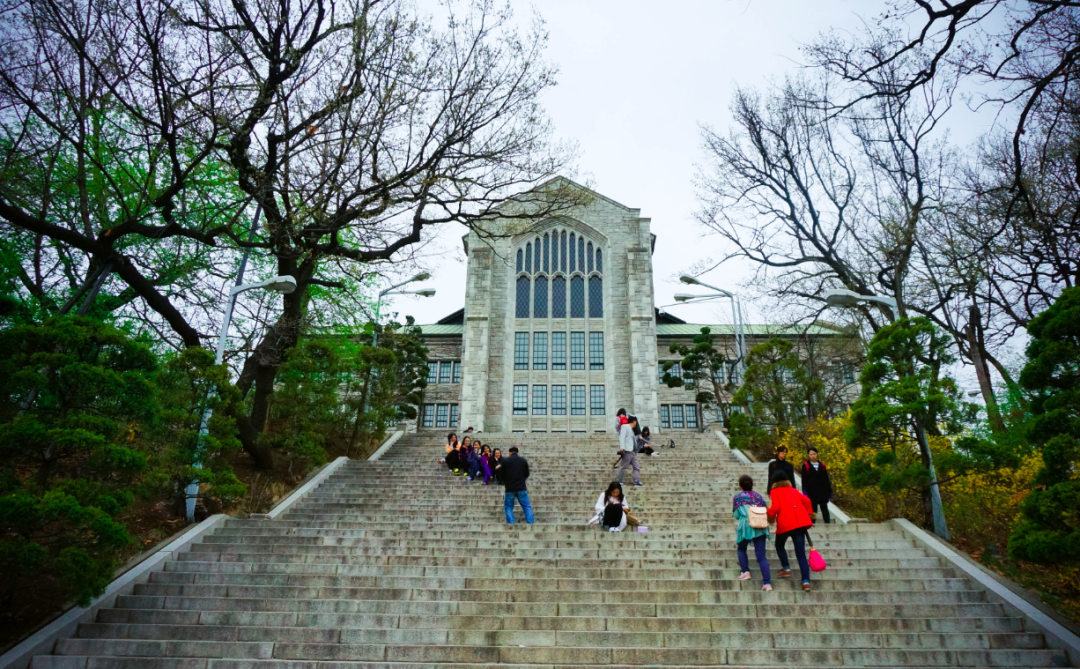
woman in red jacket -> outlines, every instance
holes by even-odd
[[[803,591],[810,591],[810,570],[805,548],[808,527],[812,526],[812,509],[810,500],[791,485],[784,472],[777,471],[772,474],[770,495],[771,505],[767,511],[769,518],[776,521],[776,549],[781,566],[780,577],[790,577],[791,573],[789,560],[785,547],[788,537],[792,539],[801,575]]]

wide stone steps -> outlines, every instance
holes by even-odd
[[[797,578],[778,578],[779,564],[770,545],[774,591],[763,592],[755,563],[753,580],[739,581],[729,500],[743,472],[764,483],[764,465],[741,466],[712,436],[687,433],[657,458],[640,458],[645,488],[627,487],[629,504],[651,531],[610,533],[586,524],[596,498],[613,476],[615,443],[612,435],[479,435],[484,442],[504,450],[517,443],[532,466],[529,488],[538,523],[505,525],[502,488],[465,481],[438,465],[445,434],[409,435],[375,462],[349,462],[278,520],[230,520],[125,595],[32,665],[37,669],[476,669],[498,665],[505,669],[556,669],[731,666],[756,667],[1048,667],[1060,662],[1062,656],[983,591],[891,526],[864,524],[817,526],[810,535],[831,566],[813,577],[813,591],[803,592]]]

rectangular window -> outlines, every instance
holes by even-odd
[[[443,383],[447,384],[451,382],[452,364],[450,361],[444,361],[440,363],[440,368],[439,383]]]
[[[534,332],[533,337],[533,369],[538,370],[547,370],[547,332]]]
[[[528,385],[515,385],[513,388],[513,415],[528,415]]]
[[[533,415],[547,415],[547,386],[543,385],[533,385]]]
[[[567,397],[565,385],[553,385],[551,388],[551,415],[566,415],[567,411]]]
[[[452,383],[457,384],[461,383],[461,361],[453,361],[453,374]]]
[[[527,370],[529,367],[528,353],[529,343],[529,333],[525,332],[515,332],[514,367],[515,370]]]
[[[605,399],[605,387],[602,385],[592,385],[590,388],[590,414],[603,416],[606,412]]]
[[[555,332],[551,334],[551,356],[552,370],[566,370],[566,332]]]
[[[681,429],[684,427],[683,414],[683,405],[670,405],[671,417],[671,425],[673,429]]]
[[[448,409],[449,405],[443,404],[437,405],[436,420],[436,427],[440,428],[444,428],[448,426]]]
[[[602,332],[589,332],[589,348],[590,370],[604,370],[604,344]]]
[[[585,385],[573,385],[571,388],[571,415],[585,415],[586,413]]]
[[[685,413],[686,427],[694,429],[698,428],[697,407],[696,405],[685,405]]]
[[[455,404],[450,406],[450,419],[449,428],[457,428],[459,425],[459,405]]]
[[[673,378],[682,378],[681,376],[682,372],[680,363],[676,361],[668,370],[664,371],[664,364],[669,361],[659,361],[659,383],[664,384],[664,375],[669,375]]]
[[[585,370],[585,332],[571,332],[571,370]]]
[[[438,362],[428,362],[428,375],[427,380],[428,384],[432,384],[437,383],[438,377]]]
[[[669,405],[661,405],[660,410],[660,415],[661,427],[665,429],[670,428],[670,418]]]
[[[434,427],[435,405],[431,404],[423,404],[422,425],[427,428]]]

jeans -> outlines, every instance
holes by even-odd
[[[819,514],[825,524],[830,524],[830,516],[828,508],[828,501],[821,502],[813,500],[811,500],[812,508],[814,512]]]
[[[513,511],[514,511],[514,503],[516,499],[521,505],[524,512],[526,522],[529,524],[534,524],[534,517],[533,512],[527,491],[514,492],[506,491],[504,495],[504,507],[507,524],[514,524],[515,522]]]
[[[789,537],[792,539],[796,556],[799,566],[801,578],[803,583],[810,583],[810,569],[806,554],[805,546],[806,540],[806,528],[800,528],[786,533],[776,534],[776,550],[783,570],[790,570],[790,562],[785,547],[786,542]]]
[[[771,583],[771,575],[769,566],[766,555],[766,537],[764,535],[753,538],[753,540],[744,540],[738,542],[737,547],[737,553],[741,572],[749,572],[749,563],[747,549],[751,541],[754,545],[755,557],[762,575],[763,581],[763,585],[767,585]]]

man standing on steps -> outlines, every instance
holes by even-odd
[[[526,523],[534,524],[534,517],[526,486],[526,481],[530,473],[527,460],[519,455],[519,449],[513,445],[509,450],[509,456],[503,459],[499,470],[501,474],[500,479],[504,485],[504,506],[507,524],[514,524],[514,503],[516,499],[521,504],[525,517]]]
[[[645,487],[640,481],[639,466],[635,450],[636,442],[635,428],[637,427],[637,416],[630,415],[626,424],[622,425],[619,432],[619,454],[621,458],[620,469],[615,480],[621,484],[627,470],[632,468],[634,487]]]

